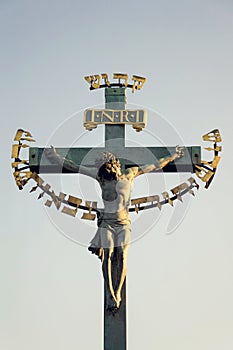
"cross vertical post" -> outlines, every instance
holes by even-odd
[[[104,282],[104,350],[126,350],[127,344],[127,336],[126,313],[126,279],[121,292],[122,299],[120,307],[117,313],[113,315],[113,314],[106,309],[106,286]],[[119,110],[121,109],[125,109],[125,88],[105,88],[105,109],[115,109]],[[112,147],[116,143],[123,148],[125,147],[125,125],[120,124],[118,125],[105,125],[105,144]],[[117,258],[117,254],[113,254],[112,269],[113,286],[117,285],[117,267],[118,263]]]
[[[125,88],[106,88],[105,91],[105,109],[120,110],[126,109],[125,108]],[[125,147],[125,125],[121,124],[110,125],[106,124],[105,127],[105,141],[107,145],[112,146],[110,145],[115,146],[116,141],[118,146]]]

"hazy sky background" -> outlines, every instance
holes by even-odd
[[[148,80],[141,92],[127,92],[128,102],[159,112],[151,116],[149,130],[155,138],[174,145],[182,139],[186,145],[201,145],[208,148],[211,144],[202,142],[201,136],[214,128],[219,128],[223,138],[222,158],[216,177],[208,191],[200,181],[201,188],[194,198],[190,196],[184,203],[176,203],[175,208],[164,207],[160,216],[156,210],[141,214],[139,218],[132,214],[133,230],[138,235],[146,231],[146,235],[132,244],[129,255],[128,282],[128,349],[231,350],[233,346],[233,253],[233,240],[231,223],[232,205],[232,142],[233,4],[231,0],[146,1],[101,1],[96,2],[66,1],[0,1],[1,69],[1,176],[2,207],[0,257],[1,284],[0,293],[0,348],[7,350],[27,350],[102,349],[103,285],[99,261],[88,253],[87,248],[68,239],[57,229],[59,225],[77,229],[77,237],[84,243],[95,234],[95,225],[85,223],[78,218],[66,218],[52,208],[46,211],[42,201],[35,200],[38,194],[29,194],[30,184],[20,193],[15,185],[10,164],[11,144],[17,128],[31,131],[39,147],[47,144],[56,129],[55,138],[61,136],[55,145],[69,146],[82,134],[84,144],[99,142],[101,128],[87,135],[82,127],[82,109],[103,103],[103,90],[90,92],[83,76],[91,74],[120,72],[145,76]],[[147,180],[135,183],[135,194],[144,195],[144,190],[158,194],[180,183],[176,176],[150,175]],[[60,179],[47,175],[47,181],[70,191],[75,195],[87,197],[84,179],[71,176]],[[166,226],[172,219],[174,209],[183,220],[174,232],[168,236]],[[139,135],[129,129],[131,141],[145,143],[149,133]],[[94,183],[90,183],[90,191],[99,192]],[[175,133],[170,135],[164,131],[170,127]],[[203,160],[212,157],[204,150]],[[76,120],[69,117],[78,112]],[[171,187],[163,187],[166,182]]]

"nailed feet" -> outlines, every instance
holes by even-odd
[[[116,293],[116,304],[118,309],[120,306],[121,301],[121,297],[120,293]]]
[[[106,298],[106,310],[111,313],[113,314],[113,316],[116,314],[119,309],[120,304],[117,302],[116,298],[111,295],[108,295],[107,293]]]

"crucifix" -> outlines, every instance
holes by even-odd
[[[126,269],[127,255],[130,239],[130,221],[129,212],[142,210],[141,204],[151,203],[148,208],[171,202],[188,191],[193,194],[191,188],[198,187],[194,179],[190,178],[190,187],[186,183],[176,187],[171,191],[174,195],[171,200],[167,192],[162,193],[164,199],[161,203],[156,196],[152,196],[131,200],[131,188],[135,177],[149,172],[158,173],[162,171],[169,172],[199,172],[200,177],[207,184],[212,180],[219,158],[217,154],[211,164],[201,162],[201,146],[180,147],[176,146],[158,147],[125,147],[125,131],[126,125],[131,125],[139,133],[146,125],[146,110],[125,110],[126,98],[125,93],[127,88],[131,88],[133,92],[141,89],[145,82],[145,77],[133,76],[133,84],[128,84],[128,75],[116,73],[113,78],[118,79],[118,83],[110,84],[107,74],[101,74],[105,84],[100,85],[100,75],[84,77],[92,89],[105,88],[105,109],[101,110],[91,109],[86,110],[84,116],[84,127],[90,131],[97,128],[99,124],[105,124],[105,147],[90,148],[86,147],[62,148],[45,148],[29,147],[29,162],[19,160],[19,149],[24,146],[21,142],[22,140],[33,141],[29,133],[23,138],[24,130],[19,130],[15,139],[20,144],[13,146],[12,157],[15,161],[12,165],[15,169],[15,176],[16,182],[20,190],[31,177],[38,183],[32,191],[39,187],[46,193],[52,198],[45,203],[48,207],[54,203],[58,210],[62,202],[76,209],[71,209],[66,206],[62,211],[67,214],[75,216],[79,207],[89,212],[83,214],[83,219],[94,220],[98,216],[98,230],[90,245],[89,250],[101,259],[104,279],[104,350],[127,350],[126,305]],[[53,173],[62,173],[81,173],[97,180],[101,186],[104,209],[99,208],[95,202],[86,201],[85,207],[81,205],[82,200],[70,195],[67,201],[63,193],[56,195],[44,182],[38,174]],[[216,142],[221,140],[217,130],[207,136],[208,141],[215,141],[215,153],[222,150],[217,146]],[[25,179],[20,178],[20,171],[24,173]],[[135,205],[135,209],[130,208],[130,202]],[[19,164],[24,164],[24,168],[18,169]],[[27,167],[31,168],[29,172],[24,172]],[[205,175],[200,175],[201,170]],[[212,169],[207,168],[211,165]]]

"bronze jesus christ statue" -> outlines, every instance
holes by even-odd
[[[101,157],[96,160],[96,167],[91,168],[82,166],[78,166],[72,161],[61,157],[53,147],[46,151],[46,157],[53,163],[60,164],[63,168],[89,176],[97,180],[101,187],[104,206],[103,210],[99,210],[98,221],[98,229],[88,248],[92,253],[97,255],[102,260],[102,269],[107,291],[106,296],[106,307],[111,312],[116,312],[120,306],[121,300],[121,291],[125,280],[127,267],[127,258],[130,239],[131,227],[130,223],[129,210],[132,188],[134,180],[137,176],[154,171],[160,170],[172,161],[182,157],[184,153],[183,147],[176,146],[176,152],[172,156],[159,160],[159,165],[152,164],[141,167],[131,167],[122,172],[120,161],[113,154],[106,152],[102,153]],[[113,285],[112,272],[112,260],[114,252],[117,254],[119,263],[117,281],[117,285]]]

